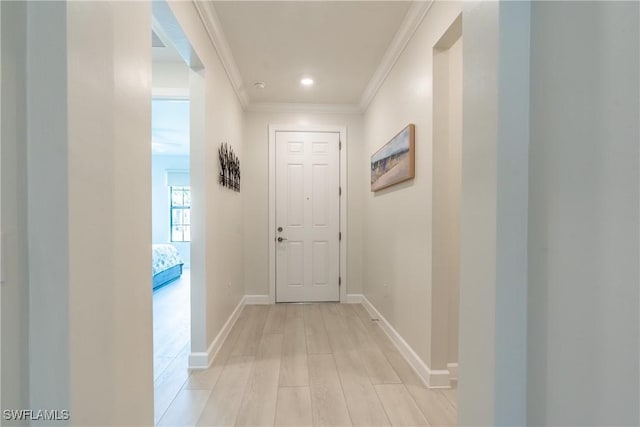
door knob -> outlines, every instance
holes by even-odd
[[[277,238],[278,242],[281,242],[285,240],[289,240],[287,238],[279,237]]]

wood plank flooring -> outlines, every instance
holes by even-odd
[[[156,393],[162,396],[174,393],[173,401],[165,409],[156,408],[156,424],[163,426],[343,426],[355,425],[368,426],[456,426],[456,390],[430,390],[425,387],[376,322],[372,322],[362,305],[324,303],[320,304],[292,304],[264,306],[246,306],[209,369],[184,373],[174,366],[167,368],[165,381],[171,388],[166,391],[156,389]],[[177,391],[176,384],[182,384]]]
[[[190,341],[190,269],[184,269],[183,274],[179,279],[155,290],[153,294],[154,377],[156,381],[176,358],[182,354],[184,347],[189,345]]]
[[[184,269],[183,274],[179,279],[153,291],[153,333],[154,367],[154,386],[155,390],[154,399],[155,420],[157,423],[173,402],[172,411],[166,414],[165,422],[172,424],[178,419],[188,419],[183,407],[193,411],[202,399],[202,393],[192,393],[182,392],[186,381],[191,378],[188,369],[188,356],[190,349],[190,269]],[[190,387],[194,389],[202,389],[203,387]],[[195,382],[201,377],[196,377]],[[204,387],[207,391],[211,388]],[[208,382],[203,385],[208,386]]]

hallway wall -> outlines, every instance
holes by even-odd
[[[9,51],[26,55],[26,81],[16,82],[17,128],[25,127],[15,135],[18,152],[12,152],[12,144],[3,138],[3,154],[12,153],[20,172],[14,184],[21,193],[3,192],[3,207],[15,197],[17,214],[23,217],[12,232],[25,243],[13,247],[15,256],[24,257],[13,271],[13,279],[27,283],[24,268],[28,268],[28,313],[22,312],[21,319],[28,319],[28,331],[18,328],[28,342],[29,355],[6,370],[22,374],[24,362],[28,361],[28,376],[21,376],[16,399],[29,387],[29,401],[12,402],[10,409],[31,408],[70,409],[75,425],[147,424],[153,417],[151,390],[151,311],[148,242],[151,234],[144,221],[150,175],[148,148],[144,143],[150,139],[149,83],[144,78],[150,71],[150,57],[147,43],[150,26],[149,4],[102,3],[93,8],[84,3],[5,3],[1,7],[25,7],[20,14],[2,14],[25,33],[27,44],[20,44],[21,37],[10,38]]]
[[[67,175],[68,188],[61,188],[58,193],[67,204],[67,216],[57,216],[52,219],[68,225],[69,261],[67,266],[69,281],[68,315],[70,407],[73,425],[97,425],[147,424],[153,421],[152,366],[151,286],[149,274],[150,210],[150,138],[151,54],[148,41],[151,22],[151,9],[148,3],[104,2],[100,3],[66,2],[66,19],[52,19],[44,10],[32,28],[48,28],[55,22],[59,27],[55,30],[66,42],[67,65],[59,70],[67,74],[52,74],[46,85],[59,85],[62,78],[65,83],[68,103],[66,128],[68,135],[66,162],[52,163],[46,168],[31,171],[47,176],[51,168]],[[50,62],[60,54],[53,49],[51,54],[42,57]],[[44,364],[51,361],[43,356],[47,351],[36,351]],[[45,123],[46,117],[43,113],[33,127]],[[50,112],[56,100],[45,98]],[[57,389],[48,389],[50,403]],[[37,135],[45,145],[46,134]],[[34,407],[47,407],[45,400]],[[50,333],[46,327],[41,333]]]
[[[533,2],[531,25],[531,112],[529,257],[529,296],[527,422],[531,425],[640,425],[639,316],[639,184],[640,129],[639,6],[637,2]]]
[[[245,157],[242,161],[242,183],[245,196],[244,223],[244,256],[246,293],[252,295],[267,295],[269,291],[269,246],[268,203],[269,197],[268,166],[268,125],[305,125],[312,129],[314,125],[322,126],[327,125],[347,126],[348,195],[345,196],[348,201],[348,235],[347,276],[346,280],[347,294],[362,294],[362,278],[363,270],[362,255],[363,251],[362,208],[363,191],[361,180],[364,154],[362,150],[363,138],[362,114],[279,113],[247,112],[244,119],[245,139]]]
[[[433,70],[433,93],[434,105],[433,128],[433,189],[432,292],[433,304],[431,312],[432,323],[432,364],[437,364],[436,359],[439,359],[442,367],[444,362],[458,364],[458,352],[460,265],[461,176],[463,119],[462,108],[463,97],[462,90],[463,69],[462,58],[461,18],[456,24],[452,25],[434,47]]]
[[[178,97],[189,98],[189,67],[184,63],[179,63],[158,61],[154,61],[152,67],[152,87],[154,97]]]
[[[145,142],[150,139],[149,83],[145,81],[145,59],[151,63],[147,41],[150,28],[149,4],[124,5],[104,2],[94,8],[82,3],[30,3],[12,2],[2,4],[3,106],[3,130],[2,229],[6,244],[6,283],[2,284],[3,302],[12,308],[3,310],[3,347],[3,409],[69,409],[75,425],[101,425],[146,424],[153,419],[151,356],[151,293],[148,267],[150,228],[144,228],[146,194],[150,184],[149,156]]]
[[[361,181],[364,193],[363,256],[363,293],[409,344],[426,364],[435,369],[446,369],[446,346],[437,366],[432,365],[431,309],[432,305],[432,204],[433,184],[432,129],[433,103],[432,88],[433,46],[461,12],[461,5],[457,2],[435,2],[367,110],[364,121],[364,151],[361,161]],[[410,123],[416,124],[416,167],[415,178],[374,193],[370,191],[370,156]]]
[[[242,190],[239,194],[218,184],[219,163],[217,150],[222,142],[228,143],[240,159],[243,174],[246,170],[243,137],[243,114],[242,109],[225,71],[192,2],[170,1],[169,6],[197,54],[204,68],[201,73],[204,77],[204,133],[198,146],[191,146],[191,181],[193,204],[191,257],[192,267],[192,310],[203,309],[206,314],[205,333],[202,337],[192,335],[192,351],[205,353],[245,293],[243,246],[243,202],[247,197],[247,186],[243,175]],[[197,281],[203,281],[205,285],[204,295],[196,295],[194,285]],[[199,276],[196,263],[206,267],[204,278]],[[198,218],[197,213],[206,212],[206,217]],[[201,309],[193,304],[205,303]],[[192,115],[192,133],[194,128]]]

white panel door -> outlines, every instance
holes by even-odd
[[[339,134],[327,132],[276,132],[276,242],[276,302],[339,301],[339,182]]]

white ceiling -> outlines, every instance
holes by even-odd
[[[325,1],[299,0],[295,1],[195,1],[196,6],[214,46],[218,52],[236,93],[245,109],[269,111],[306,111],[357,112],[365,109],[431,6],[431,0],[406,1]],[[176,101],[154,105],[153,147],[154,154],[188,154],[188,102]],[[153,48],[154,70],[154,94],[158,82],[164,91],[179,80],[164,78],[172,73],[158,73],[161,78],[156,83],[156,72],[177,64],[187,66],[161,27],[154,25],[155,43],[161,42],[167,46]],[[302,77],[312,77],[316,83],[308,89],[299,84]],[[264,82],[266,86],[262,91],[254,87],[254,82]]]
[[[152,104],[152,153],[155,155],[189,155],[190,134],[189,109],[190,105],[188,100],[172,99],[153,99]]]
[[[157,92],[164,93],[171,93],[182,92],[188,84],[184,82],[184,77],[188,76],[188,67],[160,26],[155,26],[152,35],[152,41],[154,97],[152,101],[152,155],[189,155],[189,99],[171,96],[157,95]]]
[[[359,105],[373,80],[385,78],[386,73],[380,73],[380,66],[385,63],[389,70],[395,60],[390,50],[401,50],[413,31],[405,27],[416,23],[409,19],[412,3],[408,1],[214,1],[197,3],[198,8],[221,55],[236,90],[245,106],[266,103]],[[307,76],[312,77],[316,83],[310,88],[300,86],[300,79]],[[262,91],[254,87],[254,82],[264,82],[266,86]],[[398,41],[400,35],[407,39]]]

